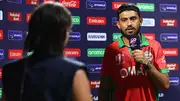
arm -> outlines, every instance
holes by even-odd
[[[144,55],[144,54],[141,50],[137,50],[133,52],[136,62],[137,61],[143,64],[145,64],[148,69],[147,70],[148,75],[152,81],[156,88],[164,90],[162,89],[168,89],[169,87],[169,82],[168,69],[166,65],[166,62],[165,57],[163,53],[163,51],[160,44],[158,42],[157,46],[156,53],[153,54],[155,58],[155,62],[154,65],[150,62],[148,62],[148,60]]]
[[[156,50],[155,57],[155,62],[154,66],[152,63],[147,64],[147,66],[151,69],[147,70],[149,76],[156,87],[163,90],[164,89],[168,89],[169,87],[169,77],[168,73],[169,71],[167,67],[165,57],[161,46],[158,42],[157,52]]]
[[[100,75],[101,73],[100,79],[100,83],[99,94],[98,101],[111,101],[109,100],[113,101],[111,99],[111,93],[113,89],[113,85],[112,84],[113,82],[111,76],[110,72],[111,74],[112,72],[112,68],[110,67],[113,67],[113,60],[114,60],[113,56],[113,52],[109,51],[111,50],[111,47],[109,47],[105,50],[105,54],[103,60],[101,72]]]
[[[168,73],[162,73],[157,70],[153,64],[148,64],[147,66],[152,69],[147,70],[147,72],[153,83],[156,87],[157,88],[161,89],[162,90],[170,88],[169,87],[169,78]]]
[[[75,74],[75,76],[73,82],[73,101],[92,101],[91,96],[90,88],[88,80],[85,72],[83,71],[85,70],[79,69]]]

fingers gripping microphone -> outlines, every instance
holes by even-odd
[[[137,49],[141,49],[141,42],[139,36],[135,37],[129,38],[129,41],[130,47],[132,51]],[[140,69],[140,63],[136,62],[136,68]]]

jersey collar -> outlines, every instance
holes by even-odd
[[[141,33],[141,37],[142,43],[141,42],[142,47],[147,46],[149,46],[149,43],[146,37],[142,34]],[[118,40],[118,47],[121,48],[125,46],[127,47],[124,43],[123,39],[122,38],[123,34],[120,34],[120,38]]]

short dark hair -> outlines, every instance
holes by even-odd
[[[52,51],[59,51],[59,52],[63,51],[64,46],[64,42],[66,38],[66,34],[67,30],[68,27],[72,27],[72,19],[70,11],[67,10],[62,4],[55,2],[47,2],[40,5],[36,8],[34,10],[30,19],[29,24],[28,31],[28,35],[25,41],[24,48],[26,51],[27,52],[40,49],[43,51],[51,50]]]
[[[123,4],[118,8],[117,13],[118,19],[119,21],[119,14],[120,14],[124,11],[132,11],[130,10],[137,12],[137,13],[140,18],[140,10],[139,9],[135,4],[131,3],[125,3],[127,4]]]

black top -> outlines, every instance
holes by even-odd
[[[40,54],[42,55],[34,55],[18,60],[12,62],[7,64],[3,67],[2,78],[3,87],[3,91],[6,96],[6,101],[72,101],[72,86],[73,80],[75,73],[78,69],[84,69],[87,74],[87,69],[84,63],[74,60],[69,59],[61,56],[45,55]]]

